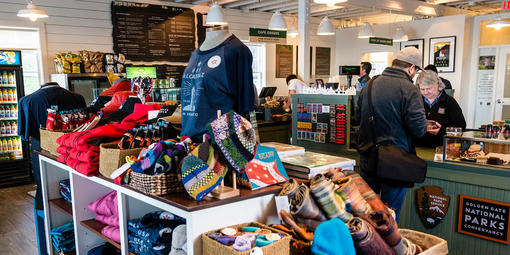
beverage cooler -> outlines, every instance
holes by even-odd
[[[25,184],[31,182],[31,167],[27,142],[23,142],[18,134],[18,99],[24,96],[23,77],[22,73],[21,52],[9,50],[0,50],[0,188],[10,186]]]
[[[51,81],[56,82],[62,87],[74,92],[83,96],[87,105],[90,105],[97,96],[104,90],[110,87],[110,85],[106,73],[73,73],[69,74],[51,74]]]

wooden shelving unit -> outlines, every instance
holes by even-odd
[[[120,244],[102,234],[101,231],[106,225],[94,219],[89,219],[91,220],[81,221],[80,224],[106,241],[114,246],[119,249],[121,249],[121,248]],[[137,254],[130,252],[128,253],[131,255],[137,255]]]
[[[64,199],[63,198],[59,198],[57,199],[49,200],[49,203],[53,206],[61,211],[67,215],[72,218],[73,217],[72,204],[68,202]]]

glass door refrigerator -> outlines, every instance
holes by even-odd
[[[12,50],[0,50],[0,188],[24,184],[31,182],[31,168],[28,150],[28,143],[22,141],[17,132],[18,118],[18,99],[24,95],[23,79],[21,57],[21,52]]]

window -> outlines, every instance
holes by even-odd
[[[21,50],[22,54],[23,82],[25,95],[31,94],[39,88],[42,80],[41,54],[40,47],[39,31],[36,29],[15,28],[7,27],[4,28],[0,27],[0,45],[0,49],[10,49]]]
[[[372,65],[372,71],[370,72],[370,76],[373,77],[373,76],[382,74],[385,68],[391,65],[391,62],[393,58],[393,52],[374,52],[372,53],[367,53],[363,54],[362,59],[363,61],[367,61],[371,63]]]
[[[254,84],[257,89],[257,95],[266,84],[265,74],[266,62],[266,51],[265,44],[259,43],[245,43],[249,48],[252,53],[253,57],[253,65],[252,63],[253,75]]]

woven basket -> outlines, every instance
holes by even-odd
[[[166,195],[164,194],[183,192],[185,191],[184,185],[182,184],[181,179],[179,175],[175,173],[156,175],[149,175],[132,171],[130,171],[129,185],[135,189],[147,194],[156,195]]]
[[[40,129],[40,144],[41,148],[47,151],[51,154],[55,156],[59,156],[59,155],[56,151],[59,146],[56,141],[59,138],[63,135],[72,132],[72,130],[66,130],[52,131],[44,129]]]
[[[409,240],[414,243],[422,247],[423,251],[420,255],[448,255],[448,248],[447,241],[441,238],[425,233],[407,229],[399,229],[400,234]]]
[[[107,143],[105,144],[101,144],[100,147],[99,172],[104,176],[111,179],[110,175],[121,166],[126,162],[126,156],[138,156],[143,148],[130,149],[124,150],[120,150],[117,143]]]
[[[261,247],[263,254],[270,254],[285,255],[290,254],[289,243],[291,238],[288,234],[271,227],[255,222],[236,225],[239,230],[243,227],[250,226],[265,228],[270,230],[276,233],[281,233],[285,235],[285,237],[273,243],[263,247]],[[226,246],[207,236],[207,234],[219,231],[214,229],[214,231],[210,231],[201,235],[202,243],[202,254],[207,255],[249,255],[251,250],[246,251],[242,252],[237,251],[231,246]]]

